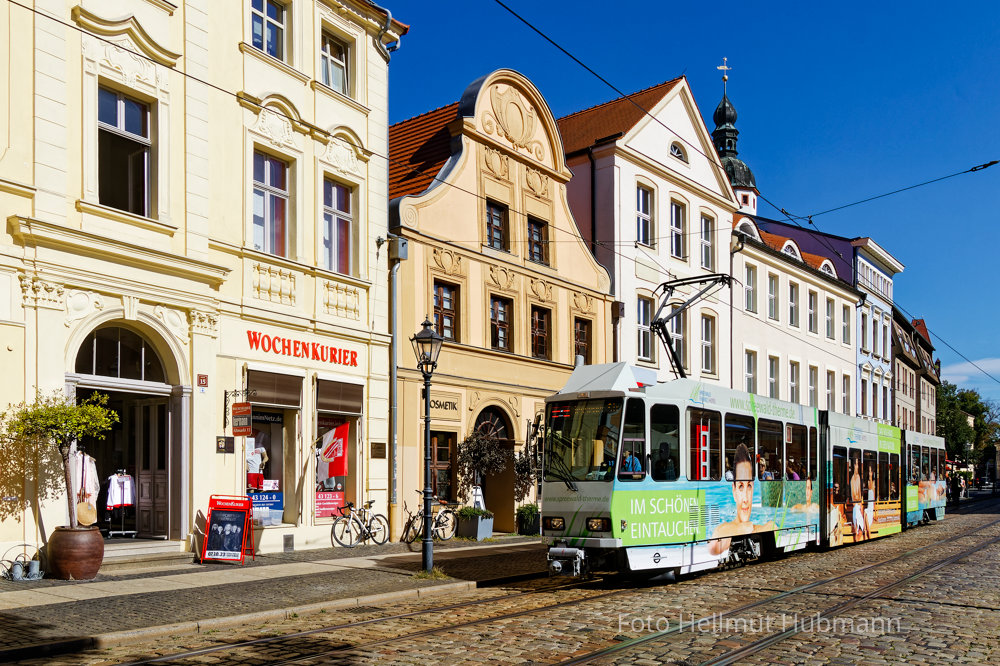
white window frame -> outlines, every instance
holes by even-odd
[[[836,375],[835,371],[827,371],[826,392],[826,405],[828,410],[834,412],[836,411],[836,400],[835,391]]]
[[[861,323],[860,327],[861,331],[861,349],[866,352],[869,350],[868,343],[867,327],[868,323],[868,313],[863,311],[861,314]]]
[[[844,374],[842,378],[842,406],[843,408],[842,413],[849,415],[852,413],[850,405],[851,383],[850,375]]]
[[[715,317],[703,313],[701,316],[701,369],[703,373],[712,375],[717,374],[715,358]]]
[[[700,217],[701,221],[700,250],[702,268],[710,271],[714,269],[714,219],[703,213]]]
[[[356,195],[356,188],[348,183],[326,176],[323,180],[322,199],[320,203],[322,209],[321,252],[324,268],[329,271],[345,275],[356,275],[354,250],[357,233],[356,222],[352,211],[357,210]],[[336,194],[336,186],[347,188],[351,210],[345,211],[337,209],[336,195],[332,206],[328,206],[325,201],[326,182],[331,183]],[[348,229],[347,268],[345,272],[335,265],[335,258],[339,256],[339,236],[335,228],[340,221],[346,222]]]
[[[835,300],[829,297],[826,301],[826,337],[831,340],[835,340]]]
[[[779,279],[776,274],[768,273],[768,319],[779,321],[779,300],[780,294]]]
[[[668,332],[672,346],[681,364],[684,368],[688,367],[686,356],[685,332],[686,326],[687,312],[686,310],[672,316],[668,324]],[[678,305],[673,305],[670,309],[671,313],[674,313],[682,306]]]
[[[768,356],[768,377],[769,389],[768,396],[775,399],[780,398],[780,359],[775,356]]]
[[[745,267],[745,293],[746,299],[745,308],[748,312],[757,313],[757,295],[756,284],[757,270],[755,266],[748,264]]]
[[[653,309],[653,300],[642,296],[637,296],[637,358],[642,361],[650,362],[654,362],[655,358],[653,344],[653,334],[650,327]]]
[[[789,402],[796,403],[800,402],[799,390],[800,376],[800,364],[796,361],[789,361]]]
[[[842,343],[847,344],[851,344],[851,310],[850,306],[846,304],[842,306]]]
[[[250,45],[264,53],[282,62],[289,63],[289,45],[288,41],[289,29],[288,20],[291,15],[289,3],[283,3],[276,0],[259,0],[260,8],[254,6],[258,0],[251,0],[250,7],[251,14],[250,25]],[[276,54],[268,51],[267,46],[267,35],[269,27],[280,31],[280,36],[276,43],[280,53]],[[281,22],[277,21],[268,16],[266,9],[270,4],[281,9]],[[262,28],[260,46],[253,44],[254,34],[254,24],[259,21]]]
[[[799,327],[798,298],[799,285],[794,282],[789,282],[788,295],[789,293],[789,326]]]
[[[818,333],[818,296],[817,292],[809,290],[807,293],[807,321],[809,333]]]
[[[103,91],[116,96],[116,124],[114,125],[101,121],[98,113],[98,138],[101,131],[119,136],[143,148],[143,156],[141,174],[143,182],[143,200],[139,203],[141,210],[130,210],[136,205],[131,196],[132,191],[131,182],[120,185],[128,190],[130,202],[128,210],[110,206],[118,210],[143,217],[152,217],[153,165],[152,161],[153,105],[134,96],[106,86],[98,85],[98,101]],[[144,107],[145,122],[146,136],[128,131],[125,126],[125,104],[127,100]],[[98,155],[98,169],[102,166],[107,156]],[[133,173],[130,167],[129,174]]]
[[[752,394],[757,394],[757,355],[756,351],[750,350],[745,350],[745,366],[744,370],[745,378],[745,392]]]
[[[346,96],[351,96],[351,89],[352,81],[350,63],[351,55],[351,46],[348,41],[328,29],[322,28],[320,39],[320,73],[321,83],[327,87]],[[344,58],[340,59],[326,48],[328,42],[334,42],[342,48]],[[343,80],[342,88],[335,85],[334,75],[339,70]]]
[[[264,181],[259,181],[252,177],[252,198],[251,219],[252,239],[254,250],[285,258],[292,258],[292,232],[293,223],[291,202],[292,176],[292,163],[281,156],[256,148],[251,157],[251,175],[253,171],[253,160],[258,153],[265,157],[264,168],[265,166]],[[284,253],[278,254],[273,250],[273,230],[274,220],[268,218],[269,201],[280,201],[284,210]],[[271,169],[271,163],[268,158],[279,161],[284,167],[285,173],[285,190],[272,185],[268,182]],[[259,195],[263,200],[262,224],[258,225],[257,220],[256,201]],[[259,227],[261,231],[261,239],[258,243],[257,232]]]
[[[636,188],[636,242],[648,247],[653,247],[654,221],[654,201],[652,189],[640,184]]]
[[[808,375],[807,382],[808,390],[808,405],[811,407],[818,407],[818,368],[815,366],[808,366]]]
[[[675,200],[671,200],[670,207],[670,253],[672,257],[683,260],[687,260],[686,253],[685,233],[686,221],[686,204]]]

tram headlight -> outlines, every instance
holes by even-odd
[[[543,528],[546,530],[563,530],[565,527],[565,520],[561,517],[543,517]]]
[[[610,518],[603,517],[605,518],[591,518],[587,519],[586,524],[587,530],[590,532],[611,532],[611,522]]]

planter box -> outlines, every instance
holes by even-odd
[[[519,518],[517,522],[518,524],[518,535],[527,535],[531,536],[540,534],[540,514],[536,514],[532,520],[528,521],[524,521]]]
[[[459,519],[457,530],[457,536],[468,538],[473,538],[478,541],[482,541],[492,536],[493,530],[494,518],[476,517],[470,520]]]

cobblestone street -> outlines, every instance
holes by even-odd
[[[240,627],[109,648],[49,659],[45,663],[78,664],[120,663],[206,649],[204,654],[182,656],[178,663],[233,664],[279,663],[556,663],[580,658],[601,663],[704,663],[726,657],[745,663],[935,663],[996,663],[1000,657],[1000,610],[1000,501],[990,500],[936,523],[889,538],[827,552],[805,552],[735,570],[711,572],[674,581],[668,578],[637,582],[618,577],[581,582],[545,578],[439,595],[335,610],[273,622],[248,623]],[[470,575],[503,561],[470,557],[456,561],[449,572]],[[764,647],[758,640],[798,629]],[[235,644],[251,639],[263,639],[244,647]]]

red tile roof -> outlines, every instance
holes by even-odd
[[[918,333],[926,340],[928,344],[932,344],[930,338],[929,333],[924,320],[922,319],[913,319],[912,324]]]
[[[389,131],[389,199],[407,195],[420,194],[429,188],[451,154],[450,145],[450,134],[446,126],[457,117],[458,101],[447,106],[436,109],[390,126]]]
[[[562,135],[565,153],[570,154],[589,147],[598,139],[628,132],[646,115],[644,111],[651,111],[684,77],[680,77],[608,102],[564,116],[557,121]]]

